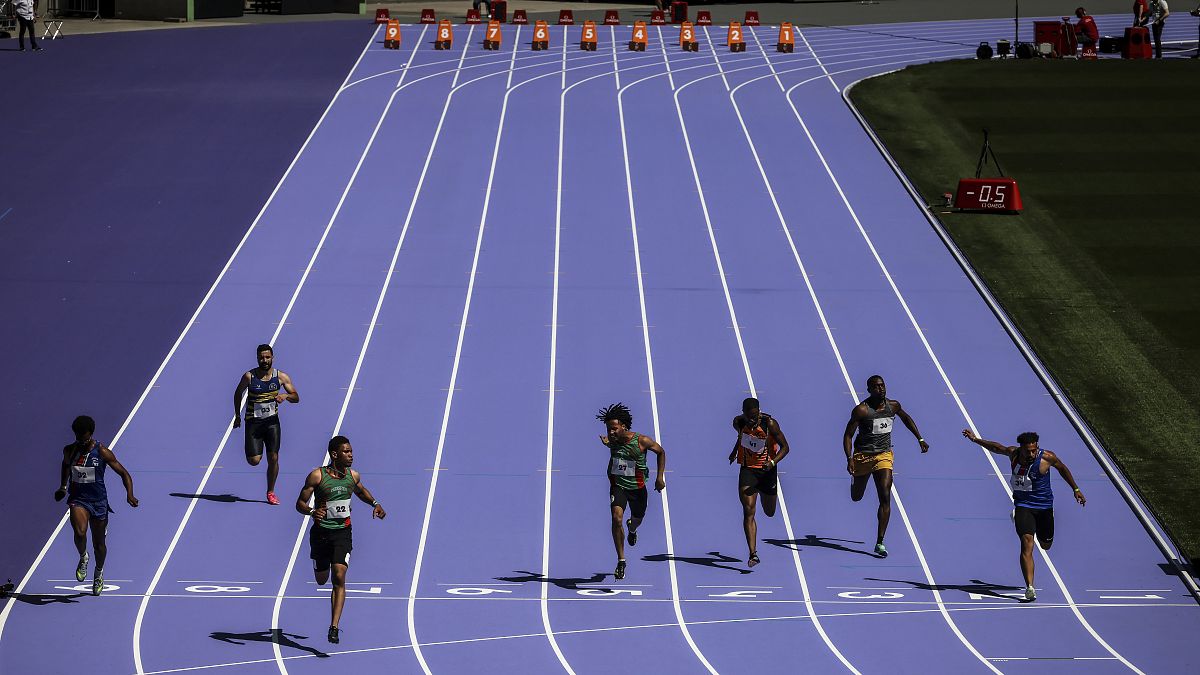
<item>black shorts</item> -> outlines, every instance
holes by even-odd
[[[279,453],[281,433],[278,415],[262,419],[256,419],[252,418],[245,420],[245,453],[247,458],[255,457],[263,455],[265,449],[268,454]]]
[[[1054,535],[1054,529],[1053,508],[1033,509],[1017,505],[1014,510],[1014,521],[1018,535],[1036,535],[1037,539],[1044,544],[1052,542]]]
[[[740,468],[738,484],[739,490],[742,494],[759,493],[769,496],[776,496],[778,486],[778,475],[777,468],[761,469],[749,468],[744,466]]]
[[[328,570],[332,564],[348,565],[352,548],[352,535],[350,527],[338,529],[330,529],[314,524],[310,530],[309,542],[310,546],[310,557],[314,563],[314,569],[321,571]]]
[[[632,489],[624,489],[613,483],[610,487],[610,505],[620,507],[624,510],[629,511],[632,518],[644,518],[647,506],[647,491],[645,487]]]

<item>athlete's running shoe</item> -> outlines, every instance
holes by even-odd
[[[638,538],[636,530],[632,528],[631,523],[631,519],[626,521],[626,526],[628,530],[627,539],[628,545],[632,546],[636,546]]]
[[[92,588],[92,596],[99,596],[104,587],[103,570],[98,569],[95,571]]]
[[[1036,589],[1032,586],[1027,586],[1024,593],[1024,597],[1026,602],[1032,602],[1036,600]]]
[[[77,581],[82,582],[86,579],[86,576],[89,558],[86,552],[80,556],[76,572]]]
[[[273,491],[268,491],[266,495],[267,501],[270,505],[279,505],[279,500]]]
[[[327,638],[328,642],[335,644],[339,644],[340,640],[339,631],[339,627],[332,626],[328,629]]]
[[[614,576],[615,580],[621,580],[625,578],[626,564],[627,564],[625,560],[619,560],[615,569]]]
[[[756,552],[750,555],[747,561],[747,566],[752,568],[761,562]]]
[[[886,548],[883,543],[879,543],[875,545],[874,552],[877,556],[881,558],[885,558],[888,556],[888,552]]]

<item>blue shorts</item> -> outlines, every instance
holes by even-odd
[[[93,500],[69,499],[67,503],[69,507],[81,507],[88,511],[91,518],[100,519],[106,519],[112,511],[107,500]]]

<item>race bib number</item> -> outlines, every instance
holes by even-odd
[[[636,461],[625,459],[618,457],[613,457],[610,462],[610,467],[609,471],[611,475],[618,476],[632,477],[636,476]]]
[[[248,405],[249,416],[256,419],[264,419],[276,415],[278,411],[278,403],[273,398],[265,402],[255,402]]]
[[[342,520],[350,517],[351,511],[351,501],[348,497],[347,499],[328,501],[326,507],[326,519],[331,520]]]
[[[894,418],[876,418],[872,420],[872,433],[878,435],[891,433],[893,424]]]
[[[767,439],[757,437],[747,433],[741,433],[741,444],[743,448],[755,454],[761,454],[766,451],[767,443]]]
[[[71,466],[71,482],[79,484],[90,484],[96,482],[96,468],[89,466]]]
[[[1032,479],[1028,472],[1032,470],[1032,467],[1023,473],[1014,472],[1011,476],[1011,487],[1014,492],[1028,492],[1032,491]]]

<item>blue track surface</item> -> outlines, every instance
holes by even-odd
[[[107,591],[98,599],[75,592],[71,533],[60,528],[0,617],[0,667],[4,672],[73,673],[78,665],[44,648],[67,625],[90,626],[89,658],[109,672],[323,673],[332,664],[365,672],[608,672],[617,653],[675,672],[738,672],[785,667],[820,672],[1189,673],[1200,666],[1187,641],[1200,627],[1200,611],[1118,493],[842,101],[841,88],[868,75],[931,59],[962,57],[1012,26],[1006,21],[890,25],[885,35],[806,30],[793,55],[774,53],[775,28],[759,28],[742,55],[723,49],[724,28],[704,30],[699,54],[679,52],[673,27],[656,30],[644,55],[624,50],[630,27],[603,28],[599,52],[578,51],[579,27],[553,27],[550,52],[530,52],[530,28],[507,27],[501,52],[481,51],[479,30],[458,25],[454,50],[433,51],[430,29],[406,25],[402,50],[383,50],[376,34],[112,445],[136,479],[142,508],[122,508],[114,480]],[[365,483],[388,508],[389,519],[373,522],[359,504],[342,644],[327,645],[328,592],[311,582],[304,523],[289,504],[333,432],[350,436]],[[1005,439],[1031,428],[1070,465],[1090,501],[1080,510],[1059,481],[1058,545],[1036,562],[1039,600],[1024,605],[1003,469],[958,433],[975,425],[985,437]],[[873,499],[850,503],[839,435],[867,376],[878,371],[918,421],[933,450],[920,456],[911,437],[897,436],[896,492],[886,561],[868,554],[875,525]],[[657,438],[669,453],[668,490],[654,495],[626,579],[614,582],[596,408],[619,399],[633,407],[635,428]],[[283,412],[282,508],[260,505],[264,477],[242,461],[241,432],[229,429],[229,392],[261,341],[270,341],[304,398]],[[781,421],[794,450],[781,469],[781,509],[774,519],[758,516],[761,566],[746,569],[728,422],[749,393]]]

